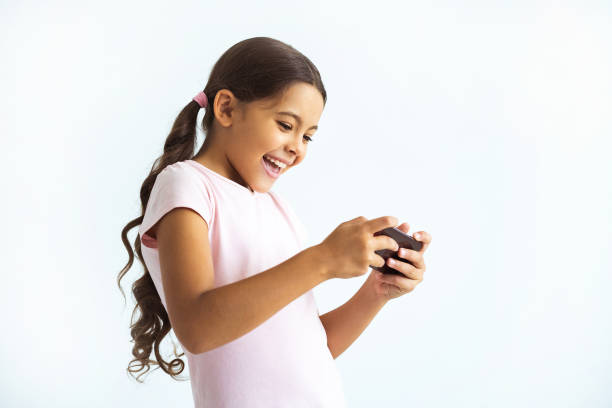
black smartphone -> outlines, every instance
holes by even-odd
[[[389,227],[374,233],[374,236],[383,235],[387,235],[396,241],[400,248],[406,248],[417,251],[421,250],[423,243],[415,239],[410,235],[403,232],[399,229],[395,227]],[[398,261],[411,263],[407,259],[399,257],[398,252],[388,249],[382,249],[374,251],[385,260],[385,264],[381,267],[378,267],[370,265],[372,269],[388,274],[394,274],[404,276],[406,276],[399,271],[392,268],[386,264],[388,258],[391,257],[398,260]]]

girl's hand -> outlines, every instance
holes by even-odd
[[[367,274],[371,266],[383,267],[385,262],[383,257],[375,253],[376,250],[387,249],[398,251],[398,243],[387,235],[374,236],[374,232],[398,225],[398,218],[391,216],[385,216],[369,220],[361,216],[340,224],[316,247],[328,279],[335,278],[350,278]]]
[[[385,274],[372,269],[374,275],[373,284],[373,288],[377,297],[386,301],[401,296],[410,292],[423,280],[423,275],[426,269],[423,256],[432,239],[431,235],[424,231],[420,231],[412,235],[417,240],[424,243],[420,251],[411,250],[406,248],[401,248],[397,255],[401,258],[405,258],[408,261],[399,261],[392,258],[387,258],[387,265],[399,271],[405,276]],[[404,233],[408,233],[409,226],[406,222],[397,227]],[[392,259],[396,264],[391,263]]]

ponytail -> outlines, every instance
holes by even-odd
[[[146,370],[135,378],[141,382],[140,377],[149,371],[149,364],[157,364],[165,372],[175,379],[184,369],[184,361],[179,357],[185,354],[176,355],[176,345],[174,345],[174,353],[177,358],[169,363],[164,360],[160,353],[160,345],[162,340],[171,329],[169,318],[142,256],[140,235],[134,240],[134,248],[144,268],[144,275],[133,283],[132,288],[136,303],[131,318],[131,334],[134,345],[132,349],[133,358],[130,362],[127,370],[131,374]],[[167,166],[177,162],[189,159],[193,156],[196,142],[196,125],[197,117],[200,107],[197,102],[191,100],[182,110],[177,117],[165,142],[163,154],[155,161],[150,173],[143,182],[140,192],[142,215],[130,221],[122,230],[121,237],[129,257],[128,262],[119,274],[117,282],[125,301],[125,294],[120,285],[121,279],[133,264],[134,254],[128,241],[127,236],[128,231],[142,223],[150,194],[158,174]],[[134,313],[140,309],[140,318],[134,322]],[[148,360],[153,348],[157,360]]]

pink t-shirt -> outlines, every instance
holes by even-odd
[[[290,303],[252,331],[218,348],[199,354],[193,354],[184,349],[190,376],[195,408],[212,407],[331,407],[345,407],[342,381],[334,360],[327,346],[327,336],[319,317],[319,313],[312,289]],[[215,287],[223,286],[262,272],[286,260],[305,248],[306,229],[287,202],[274,192],[261,193],[253,191],[213,171],[193,160],[185,160],[168,166],[159,173],[153,187],[139,232],[143,257],[164,306],[167,308],[161,277],[156,240],[145,233],[165,214],[175,207],[188,207],[199,213],[209,226],[209,235],[215,275]]]

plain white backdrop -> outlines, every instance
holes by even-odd
[[[129,319],[134,304],[130,284],[143,273],[137,260],[122,283],[128,298],[126,306],[115,281],[128,258],[119,233],[128,221],[140,215],[139,189],[180,110],[205,86],[212,66],[226,49],[247,37],[268,36],[287,42],[308,56],[319,68],[329,97],[306,160],[273,185],[292,205],[309,230],[309,246],[319,243],[340,223],[360,215],[370,218],[391,214],[434,237],[426,256],[425,280],[411,293],[389,302],[350,348],[337,358],[349,407],[608,407],[612,405],[612,217],[612,118],[612,8],[608,1],[381,2],[292,2],[282,1],[118,2],[2,2],[0,9],[2,177],[2,318],[0,404],[4,407],[190,407],[193,401],[189,382],[176,382],[160,370],[151,371],[142,385],[125,373],[131,354]],[[346,302],[365,281],[365,277],[326,281],[314,289],[321,314]],[[170,357],[174,336],[165,338],[164,355]]]

